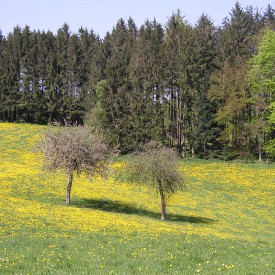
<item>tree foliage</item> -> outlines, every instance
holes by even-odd
[[[74,173],[80,174],[82,172],[86,174],[90,179],[95,175],[105,176],[109,165],[108,152],[106,147],[101,138],[96,134],[92,133],[85,127],[67,127],[60,129],[52,129],[44,134],[43,142],[39,145],[44,157],[44,169],[51,171],[60,170],[69,176],[69,183],[67,189],[66,203],[70,203],[70,196],[73,178]]]
[[[252,94],[251,98],[252,98],[254,105],[254,123],[256,124],[257,134],[259,146],[259,158],[261,161],[261,154],[262,148],[264,141],[264,135],[270,136],[265,145],[265,148],[267,152],[274,156],[275,150],[274,132],[275,114],[274,101],[275,103],[275,35],[274,31],[268,30],[265,34],[259,48],[258,54],[253,57],[252,62],[252,66],[249,72],[250,81]]]
[[[215,26],[208,15],[202,14],[194,25],[190,24],[179,11],[172,14],[164,26],[155,20],[146,20],[138,29],[132,17],[127,20],[119,19],[112,30],[101,39],[92,31],[82,28],[76,33],[72,33],[68,24],[64,24],[56,33],[32,30],[27,25],[22,30],[18,25],[6,37],[0,34],[0,119],[4,121],[36,123],[44,124],[57,122],[61,124],[68,122],[80,124],[87,123],[102,130],[109,147],[121,153],[131,152],[151,140],[159,141],[164,145],[176,148],[181,156],[220,157],[224,149],[229,149],[235,157],[259,153],[260,160],[263,144],[273,139],[273,134],[268,118],[274,98],[271,94],[274,88],[273,81],[269,76],[273,49],[264,49],[268,43],[261,43],[267,29],[275,30],[275,10],[269,5],[265,11],[250,7],[243,8],[238,1],[220,26]],[[261,42],[259,51],[269,53],[271,57],[257,57],[258,48]],[[250,64],[260,58],[262,63],[257,66]],[[254,81],[250,81],[247,76],[253,74]],[[260,92],[259,84],[266,91]],[[267,126],[271,128],[267,132],[263,129]]]
[[[140,152],[132,158],[126,165],[125,170],[125,174],[127,178],[130,182],[145,185],[154,190],[159,194],[161,201],[161,220],[166,220],[166,208],[167,200],[169,196],[177,191],[182,189],[184,185],[184,180],[182,175],[182,171],[181,174],[178,169],[178,163],[179,159],[176,151],[170,148],[159,146],[151,146],[150,145],[142,152]]]

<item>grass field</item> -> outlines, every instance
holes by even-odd
[[[0,274],[220,274],[275,274],[275,166],[195,160],[181,161],[180,168],[186,177],[186,190],[177,194],[169,199],[167,222],[160,222],[160,202],[153,191],[116,181],[111,176],[108,180],[96,179],[91,183],[84,177],[75,177],[72,193],[72,205],[65,206],[65,190],[68,179],[59,173],[49,174],[41,171],[41,156],[33,152],[33,147],[45,127],[31,125],[0,123]],[[114,165],[114,170],[121,168],[121,162],[117,161]]]

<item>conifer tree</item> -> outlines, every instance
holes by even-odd
[[[6,45],[3,51],[2,56],[2,60],[5,62],[2,64],[4,72],[4,86],[2,87],[3,95],[3,119],[12,122],[19,120],[19,109],[18,104],[21,96],[19,92],[20,84],[20,78],[21,70],[20,72],[21,43],[21,30],[18,26],[14,28],[13,33],[9,33],[5,45]]]
[[[77,78],[79,79],[80,89],[80,97],[81,105],[85,113],[95,106],[96,100],[96,86],[97,82],[103,79],[104,63],[104,58],[102,54],[100,38],[96,35],[93,30],[89,31],[86,29],[80,28],[78,33],[79,39],[79,64],[77,70]]]
[[[216,137],[217,130],[217,126],[214,120],[214,104],[212,105],[207,95],[210,85],[210,77],[214,69],[216,56],[217,56],[215,44],[215,29],[210,19],[207,15],[203,14],[199,19],[194,30],[194,51],[191,63],[192,65],[190,70],[192,93],[191,107],[190,116],[191,130],[188,136],[190,144],[192,145],[192,153],[194,156],[195,150],[202,151],[205,155],[207,152],[207,144],[212,144]]]
[[[70,95],[71,89],[71,85],[70,81],[73,74],[70,70],[69,63],[68,63],[70,58],[75,58],[72,56],[68,57],[68,50],[71,33],[69,27],[69,25],[65,23],[62,27],[58,30],[55,42],[56,58],[56,85],[55,89],[59,116],[58,120],[62,123],[64,120],[68,120],[71,118],[67,114],[69,105],[71,104],[71,99]]]
[[[237,1],[230,14],[230,18],[225,18],[222,28],[219,31],[218,43],[217,43],[219,54],[218,58],[219,62],[219,66],[212,76],[212,83],[209,95],[213,103],[216,102],[217,106],[216,119],[222,130],[219,139],[223,145],[239,151],[248,150],[251,144],[250,133],[251,129],[250,125],[249,93],[247,78],[247,74],[249,67],[249,61],[255,50],[255,34],[258,22],[250,9],[244,10]]]
[[[172,15],[168,20],[166,27],[165,44],[165,64],[164,68],[166,95],[167,99],[167,105],[166,114],[168,123],[167,124],[167,130],[169,138],[169,145],[173,146],[175,142],[179,153],[182,153],[184,144],[183,133],[183,122],[182,103],[180,99],[180,95],[182,91],[182,87],[181,86],[184,81],[183,61],[182,59],[184,50],[182,46],[182,38],[186,28],[186,22],[183,21],[183,17],[181,15],[179,10],[177,13]]]
[[[108,84],[107,91],[101,99],[104,103],[106,116],[104,116],[104,121],[102,121],[102,126],[108,130],[108,136],[110,144],[115,150],[124,151],[131,149],[131,142],[130,133],[132,133],[130,119],[131,119],[130,112],[129,98],[131,98],[131,85],[129,79],[129,64],[130,60],[136,33],[134,24],[132,20],[129,19],[128,26],[122,18],[117,23],[111,34],[106,36],[104,45],[102,46],[108,45],[105,53],[107,57],[105,69],[105,78]]]
[[[164,112],[163,105],[164,101],[163,84],[163,48],[164,32],[162,26],[154,20],[152,23],[147,20],[141,27],[139,33],[137,43],[132,56],[130,68],[130,77],[133,88],[131,100],[132,114],[133,140],[137,143],[143,143],[151,139],[157,140],[163,142],[165,141],[164,116]]]

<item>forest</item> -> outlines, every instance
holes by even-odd
[[[183,158],[189,156],[228,159],[239,158],[247,160],[257,158],[261,161],[275,155],[275,133],[274,129],[275,117],[275,82],[274,78],[275,56],[275,20],[275,11],[270,4],[263,11],[253,7],[243,7],[237,2],[220,26],[215,26],[208,14],[202,14],[195,25],[191,25],[179,11],[172,14],[164,26],[155,20],[146,20],[139,29],[132,18],[119,20],[111,31],[101,38],[94,31],[81,27],[77,33],[72,33],[68,24],[64,24],[55,34],[50,31],[31,30],[29,26],[22,28],[18,25],[6,37],[0,33],[0,120],[6,122],[21,122],[39,124],[68,124],[79,125],[86,124],[102,131],[110,147],[117,152],[123,154],[136,150],[143,144],[151,140],[176,148]]]

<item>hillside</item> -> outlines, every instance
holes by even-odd
[[[126,182],[120,182],[111,177],[106,180],[95,178],[92,183],[83,176],[75,178],[72,193],[72,205],[65,206],[65,188],[68,180],[60,173],[51,174],[41,171],[42,158],[32,150],[46,127],[23,124],[0,123],[0,210],[0,274],[87,274],[93,270],[93,274],[135,274],[139,273],[154,274],[192,274],[196,273],[215,274],[220,270],[232,274],[270,274],[275,272],[274,254],[275,226],[274,206],[275,196],[275,165],[263,165],[193,160],[185,160],[181,162],[181,171],[185,174],[187,183],[186,190],[177,194],[170,199],[168,207],[168,222],[160,222],[159,199],[152,190],[131,185]],[[120,169],[122,162],[116,161],[113,170]]]

